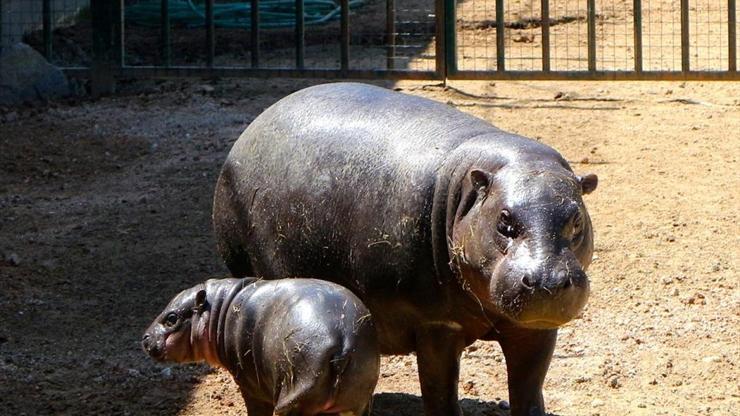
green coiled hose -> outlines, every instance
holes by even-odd
[[[260,0],[259,5],[260,28],[280,28],[291,27],[295,25],[295,0]],[[228,3],[217,3],[213,4],[214,26],[224,28],[251,28],[251,2],[245,1]],[[195,4],[190,0],[168,0],[169,17],[171,25],[181,25],[187,27],[205,27],[205,4]],[[136,25],[152,27],[158,27],[161,23],[161,0],[145,0],[125,7],[125,17],[126,21]],[[319,25],[338,18],[341,10],[340,3],[330,0],[304,0],[304,19],[305,25]],[[365,0],[349,0],[350,9],[355,8],[363,4]]]

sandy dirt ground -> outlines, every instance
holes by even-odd
[[[227,273],[215,251],[210,225],[211,192],[225,154],[243,129],[267,106],[311,81],[237,81],[129,84],[118,97],[90,101],[53,103],[44,108],[5,111],[0,116],[0,348],[0,414],[245,415],[242,399],[227,373],[199,365],[167,366],[152,363],[139,348],[141,333],[174,293],[206,278]],[[595,260],[589,271],[593,293],[583,317],[563,328],[544,389],[549,411],[556,415],[733,415],[740,407],[739,372],[740,340],[740,290],[738,286],[740,168],[740,85],[734,83],[526,83],[456,82],[446,88],[434,83],[405,82],[383,85],[444,102],[490,121],[504,129],[540,140],[560,150],[577,171],[599,174],[599,189],[586,198],[597,236]],[[507,402],[505,363],[496,343],[478,342],[464,351],[460,384],[461,403],[467,415],[506,415]],[[379,416],[423,414],[414,356],[384,357],[373,412]]]

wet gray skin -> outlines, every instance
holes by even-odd
[[[464,347],[479,339],[499,341],[506,359],[512,415],[544,415],[542,386],[553,351],[558,328],[579,315],[588,298],[589,286],[585,272],[593,252],[593,230],[582,196],[596,189],[596,175],[576,176],[559,153],[544,144],[499,130],[486,122],[439,103],[362,84],[340,83],[311,87],[284,98],[255,119],[236,142],[224,164],[215,190],[213,220],[219,251],[234,276],[258,275],[270,280],[299,275],[337,282],[353,291],[373,313],[383,354],[416,353],[426,415],[431,416],[461,415],[457,395],[460,355]]]
[[[363,415],[369,408],[369,403],[378,378],[379,366],[379,352],[374,324],[370,313],[358,298],[344,288],[329,282],[310,279],[290,279],[271,281],[232,278],[208,281],[179,293],[147,329],[142,340],[143,349],[155,360],[181,363],[205,361],[214,366],[225,368],[231,373],[239,386],[250,416],[289,415]]]

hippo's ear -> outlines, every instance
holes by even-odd
[[[206,304],[206,292],[203,288],[197,292],[195,300],[195,308],[199,313],[205,310]]]
[[[470,172],[470,180],[472,185],[475,190],[479,192],[487,190],[490,184],[490,174],[479,169],[475,169]]]
[[[598,176],[592,173],[590,173],[582,176],[577,176],[577,179],[581,187],[582,194],[588,194],[594,191],[597,187],[598,183]]]
[[[458,219],[463,217],[471,210],[475,203],[485,198],[486,195],[491,182],[491,175],[487,172],[477,169],[472,169],[469,173],[462,186],[460,204],[459,204],[456,216]]]

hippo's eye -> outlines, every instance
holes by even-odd
[[[497,231],[502,235],[509,238],[515,238],[517,235],[517,231],[510,213],[508,210],[502,210],[499,219],[497,226]]]
[[[175,325],[179,320],[179,318],[177,314],[173,312],[171,312],[166,316],[165,320],[165,324],[166,326],[171,327]]]

